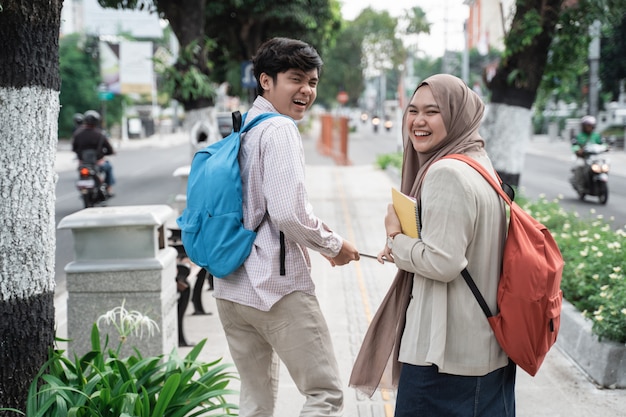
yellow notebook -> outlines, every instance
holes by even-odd
[[[399,218],[402,229],[402,233],[416,239],[418,237],[417,216],[417,207],[416,200],[412,197],[405,194],[395,188],[392,187],[392,200],[394,208]]]

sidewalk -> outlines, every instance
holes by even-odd
[[[362,396],[347,385],[353,362],[369,323],[393,279],[396,270],[393,264],[380,265],[374,260],[366,258],[346,266],[332,268],[322,256],[310,250],[313,275],[317,288],[317,294],[331,331],[345,389],[345,417],[392,417],[394,405],[394,393],[377,393],[370,399]],[[371,165],[336,166],[332,160],[318,154],[316,150],[316,136],[304,138],[307,167],[307,179],[308,195],[316,214],[341,235],[355,243],[361,252],[376,254],[384,243],[385,234],[383,221],[392,186],[397,186],[397,179]],[[517,417],[551,417],[626,416],[626,390],[598,390],[556,346],[550,352],[537,376],[531,377],[518,369],[517,396]],[[194,315],[191,302],[184,321],[185,338],[191,344],[206,338],[208,342],[199,359],[210,361],[223,357],[225,362],[232,363],[211,292],[204,290],[203,295],[204,310],[210,315]],[[276,417],[298,416],[303,400],[283,366],[281,372]],[[562,155],[564,143],[553,143],[544,138],[538,138],[528,147],[553,155]],[[56,298],[58,321],[64,322],[66,296],[59,294]],[[145,140],[144,145],[152,145],[159,140]],[[191,348],[185,347],[178,350],[185,355]],[[174,144],[183,139],[170,138]]]

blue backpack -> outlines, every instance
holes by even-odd
[[[243,213],[242,183],[238,158],[241,135],[266,119],[281,115],[277,113],[263,113],[241,128],[247,114],[242,115],[238,112],[233,112],[233,130],[227,137],[196,152],[193,158],[188,179],[186,207],[180,217],[176,221],[181,230],[182,241],[186,254],[193,263],[204,268],[215,277],[224,278],[241,266],[249,255],[257,232],[243,228]]]

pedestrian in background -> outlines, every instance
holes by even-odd
[[[478,132],[485,108],[480,98],[458,78],[447,74],[438,74],[425,79],[414,92],[403,118],[404,151],[401,190],[417,200],[420,238],[412,238],[403,234],[394,208],[390,204],[385,219],[387,243],[378,256],[380,262],[394,261],[399,272],[367,332],[349,384],[371,395],[377,387],[397,388],[395,417],[423,416],[515,416],[515,366],[500,347],[478,303],[460,273],[466,266],[492,311],[497,311],[496,299],[506,230],[505,206],[500,197],[476,170],[461,161],[441,158],[450,154],[465,154],[475,159],[495,176],[495,172]],[[394,370],[390,384],[380,381],[391,354]]]
[[[320,252],[333,266],[346,264],[359,258],[358,252],[352,243],[346,241],[315,215],[307,197],[303,145],[299,130],[294,122],[302,119],[315,100],[322,61],[315,49],[301,41],[284,38],[273,38],[262,45],[253,60],[258,95],[246,117],[248,121],[263,113],[274,112],[289,117],[272,117],[260,123],[243,136],[239,158],[243,183],[244,224],[249,228],[260,223],[252,251],[243,266],[227,277],[214,280],[214,296],[232,357],[240,375],[240,417],[274,417],[278,383],[279,359],[285,364],[298,389],[306,398],[300,417],[341,416],[343,408],[343,391],[329,330],[315,294],[315,286],[311,276],[311,265],[307,248]],[[284,269],[281,273],[281,253],[284,249]]]

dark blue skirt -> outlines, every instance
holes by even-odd
[[[515,383],[516,365],[510,360],[508,365],[483,376],[462,376],[439,373],[437,366],[418,366],[407,364],[402,364],[401,372],[396,400],[395,417],[515,417]]]

